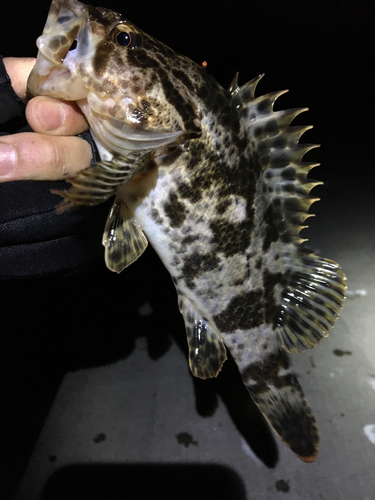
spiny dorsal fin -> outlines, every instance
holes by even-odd
[[[345,276],[337,264],[327,259],[320,258],[299,246],[304,240],[299,236],[300,230],[306,227],[305,220],[312,215],[308,213],[310,206],[319,199],[310,195],[311,190],[322,182],[314,182],[307,177],[310,170],[319,164],[303,161],[304,154],[318,145],[298,143],[301,137],[312,126],[289,126],[295,117],[308,108],[301,108],[279,111],[273,111],[274,104],[278,97],[287,91],[274,92],[255,98],[255,88],[261,77],[257,77],[247,84],[232,91],[233,99],[247,129],[261,172],[258,190],[269,204],[268,217],[276,230],[280,244],[280,263],[283,275],[280,316],[276,322],[278,331],[283,347],[289,352],[299,352],[312,347],[328,334],[338,316],[345,298],[346,280]]]
[[[189,349],[189,366],[194,376],[204,379],[218,376],[223,364],[227,358],[226,349],[223,341],[217,334],[197,312],[188,299],[179,295],[179,306],[184,318]]]
[[[237,72],[234,77],[228,90],[231,94],[233,100],[240,91],[240,95],[238,98],[238,104],[242,104],[241,105],[249,100],[253,100],[255,96],[255,92],[257,85],[261,79],[265,75],[263,74],[259,75],[248,82],[240,88],[238,85],[238,77],[239,73]],[[237,102],[234,103],[237,104]]]
[[[275,102],[286,90],[269,93],[255,98],[255,89],[263,74],[239,88],[234,80],[231,86],[231,92],[234,103],[246,127],[253,146],[254,153],[262,170],[262,178],[264,189],[268,195],[274,223],[279,235],[284,243],[292,242],[298,244],[303,241],[299,236],[299,232],[305,227],[304,222],[309,215],[308,211],[310,206],[320,198],[310,197],[310,190],[322,182],[314,182],[307,178],[308,173],[318,163],[306,162],[301,161],[309,150],[319,146],[308,144],[299,144],[300,137],[312,126],[289,126],[294,118],[308,108],[301,108],[273,112]]]
[[[238,84],[238,80],[239,72],[237,72],[233,78],[229,87],[228,90],[232,97],[233,98],[236,93],[240,90]]]
[[[105,248],[105,261],[108,268],[113,271],[119,273],[140,257],[147,247],[148,242],[143,232],[134,219],[125,204],[116,199],[107,218],[102,243]]]

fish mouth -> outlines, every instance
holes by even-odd
[[[67,67],[60,72],[56,68],[57,74],[53,75],[54,70],[52,70],[47,79],[48,82],[55,80],[56,78],[60,78],[64,76],[65,75],[69,75],[70,77],[71,73],[70,71]]]
[[[65,82],[69,81],[72,75],[70,70],[66,67],[61,68],[54,66],[51,70],[47,77],[42,81],[42,76],[40,82],[46,90],[54,86],[56,81],[61,85],[65,85]]]
[[[71,70],[63,64],[49,61],[39,50],[36,63],[29,76],[27,84],[27,96],[29,99],[38,95],[47,95],[54,98],[68,100],[77,100],[87,97],[87,90],[81,80],[73,76]]]
[[[67,80],[71,75],[70,70],[66,67],[62,67],[50,62],[39,54],[36,63],[29,76],[27,84],[27,94],[29,98],[31,98],[37,95],[47,95],[51,96],[51,90],[53,90],[54,84],[60,79]],[[59,95],[52,97],[61,97]]]
[[[46,23],[43,32],[37,39],[38,54],[35,65],[29,77],[27,88],[27,94],[29,98],[38,95],[47,95],[58,99],[73,100],[84,99],[87,95],[87,90],[77,74],[76,67],[89,50],[91,41],[91,28],[87,6],[77,0],[52,0]],[[73,45],[76,40],[76,46]]]

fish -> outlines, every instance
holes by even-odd
[[[96,205],[115,197],[104,228],[105,263],[110,270],[119,273],[141,256],[150,242],[171,275],[186,328],[189,365],[194,376],[204,379],[218,376],[229,351],[237,366],[246,389],[277,435],[304,462],[315,462],[319,447],[319,435],[316,422],[290,363],[288,353],[297,353],[312,348],[328,335],[340,312],[345,298],[346,277],[338,264],[307,249],[300,234],[310,216],[309,209],[318,199],[310,191],[320,183],[309,178],[308,173],[318,164],[302,159],[316,145],[300,143],[300,138],[311,126],[292,125],[293,119],[307,108],[274,111],[274,103],[286,90],[256,96],[256,87],[263,74],[240,87],[237,73],[228,89],[224,89],[203,66],[176,52],[143,31],[122,15],[104,7],[92,7],[75,0],[53,0],[43,33],[37,40],[38,52],[36,63],[28,79],[28,96],[43,95],[76,102],[86,117],[101,160],[70,179],[71,188],[55,192],[63,198],[57,210]]]

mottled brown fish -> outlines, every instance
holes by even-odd
[[[286,351],[299,352],[312,347],[328,334],[338,315],[344,299],[345,276],[335,262],[317,256],[300,246],[299,233],[309,215],[307,210],[317,199],[310,196],[311,189],[319,183],[308,180],[307,173],[316,165],[301,160],[313,146],[299,143],[300,136],[311,127],[289,126],[302,109],[273,112],[274,102],[283,92],[254,97],[259,76],[239,89],[236,77],[229,90],[225,90],[200,66],[146,34],[121,15],[108,9],[87,6],[75,0],[53,0],[43,34],[38,39],[39,54],[28,83],[29,95],[44,95],[76,101],[86,116],[102,160],[72,179],[73,188],[60,194],[65,198],[59,209],[83,205],[94,205],[116,195],[104,232],[105,259],[109,269],[119,272],[136,260],[150,241],[171,275],[177,290],[179,307],[185,320],[189,350],[189,362],[193,374],[202,378],[217,376],[226,358],[226,348],[231,352],[247,389],[277,434],[304,461],[314,461],[319,441],[316,423],[286,356]]]

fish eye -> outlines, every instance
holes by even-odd
[[[129,30],[129,28],[123,24],[119,24],[113,29],[111,34],[112,38],[115,42],[123,47],[133,49],[139,46],[139,38],[135,32]]]
[[[122,46],[125,47],[127,47],[131,45],[132,41],[131,33],[123,32],[125,31],[120,31],[116,36],[115,38],[117,43]]]

